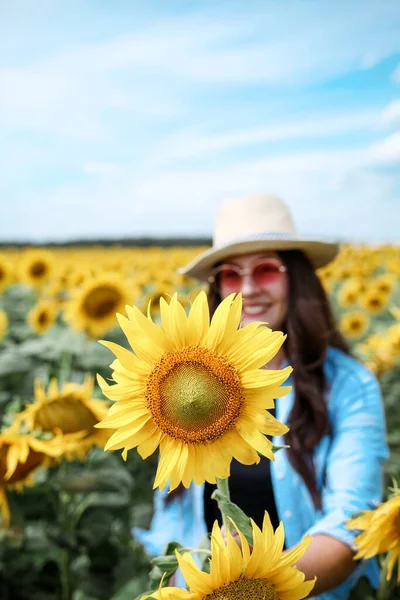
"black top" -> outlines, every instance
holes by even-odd
[[[260,462],[261,463],[249,466],[244,465],[232,459],[229,483],[231,501],[238,505],[246,514],[254,520],[261,529],[264,516],[264,510],[268,511],[274,529],[278,528],[279,522],[272,485],[270,466],[270,460],[262,456]],[[206,481],[204,495],[204,512],[207,529],[210,533],[214,522],[216,518],[221,526],[222,520],[216,501],[211,499],[211,495],[217,486],[207,483]]]

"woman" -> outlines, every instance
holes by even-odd
[[[296,544],[309,532],[314,540],[297,565],[305,574],[307,579],[318,576],[313,595],[323,600],[346,599],[360,576],[364,573],[375,587],[378,583],[379,575],[375,561],[353,562],[352,541],[356,535],[345,528],[346,520],[357,512],[375,508],[381,499],[383,465],[388,454],[385,438],[384,412],[378,385],[373,375],[350,355],[346,343],[336,329],[328,300],[314,269],[329,263],[339,250],[336,244],[297,238],[288,209],[280,199],[269,195],[256,195],[224,204],[217,217],[213,246],[180,272],[210,283],[209,298],[211,313],[221,300],[233,292],[241,292],[243,300],[243,324],[265,320],[272,329],[287,332],[286,343],[266,368],[277,369],[288,363],[294,368],[291,378],[292,391],[276,402],[276,417],[291,428],[286,437],[273,439],[276,445],[289,444],[290,448],[277,452],[274,463],[266,459],[251,467],[232,462],[230,484],[232,500],[260,525],[264,510],[268,510],[275,527],[282,520],[285,527],[286,549]],[[159,554],[167,542],[173,539],[194,548],[218,515],[216,503],[210,499],[214,487],[192,485],[189,490],[179,489],[168,496],[160,492],[156,494],[154,516],[150,532],[136,529],[135,533],[151,554]]]

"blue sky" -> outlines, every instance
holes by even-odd
[[[322,0],[204,1],[14,0],[3,5],[0,29],[0,186],[1,202],[0,239],[43,242],[82,238],[134,236],[211,235],[215,212],[222,201],[262,190],[280,195],[292,209],[300,233],[350,241],[400,241],[400,0]]]

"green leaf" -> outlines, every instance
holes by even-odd
[[[175,571],[178,567],[178,562],[176,556],[168,555],[170,556],[159,556],[152,559],[152,564],[160,568],[164,572]]]
[[[158,588],[164,574],[164,571],[159,568],[160,567],[154,566],[151,570],[149,576],[149,581],[153,591],[154,591],[154,589]]]
[[[217,488],[213,493],[211,497],[218,502],[219,508],[222,514],[232,519],[238,528],[245,537],[249,544],[253,544],[253,538],[251,525],[249,517],[235,504],[230,501],[228,497],[219,490]]]
[[[149,582],[153,590],[158,588],[163,577],[163,587],[167,585],[170,579],[175,573],[178,567],[178,563],[176,559],[174,560],[172,556],[167,557],[156,557],[151,560],[154,566],[150,572]],[[161,568],[154,563],[159,560],[164,558],[167,562]]]
[[[170,541],[172,542],[169,542],[164,550],[163,555],[166,556],[171,555],[175,556],[175,550],[181,551],[185,548],[179,543],[175,541]]]
[[[0,377],[11,375],[18,373],[25,373],[30,371],[32,367],[32,362],[22,357],[15,346],[1,352],[0,359]]]

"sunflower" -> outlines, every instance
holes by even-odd
[[[8,318],[7,314],[4,310],[0,310],[0,341],[4,338],[7,332],[8,328]]]
[[[114,450],[124,448],[123,457],[135,446],[144,460],[160,446],[160,459],[154,485],[163,489],[170,478],[170,490],[175,489],[181,481],[188,488],[192,480],[201,485],[205,480],[215,484],[217,478],[229,477],[231,458],[248,465],[260,462],[259,453],[273,460],[272,443],[264,435],[281,435],[289,430],[265,410],[274,407],[274,399],[285,395],[290,388],[279,388],[293,369],[289,366],[281,370],[260,369],[278,352],[286,337],[280,332],[274,332],[258,321],[239,330],[242,303],[241,296],[232,294],[219,305],[210,324],[210,320],[206,294],[202,291],[194,301],[188,316],[174,294],[169,304],[161,297],[160,304],[162,327],[157,326],[136,307],[127,307],[128,318],[118,314],[118,321],[136,355],[114,343],[102,342],[118,357],[112,364],[115,385],[109,385],[99,376],[99,386],[107,397],[118,402],[109,409],[109,416],[96,426],[117,429],[104,448]]]
[[[337,298],[339,306],[343,308],[347,308],[352,305],[356,302],[360,293],[362,289],[362,284],[360,279],[356,278],[351,278],[350,280],[343,284],[338,293]]]
[[[363,336],[368,329],[370,320],[366,314],[360,311],[354,311],[343,315],[340,320],[339,325],[340,330],[344,336],[350,339],[357,339]]]
[[[56,379],[52,379],[49,385],[47,394],[42,383],[36,378],[34,388],[35,402],[26,406],[24,411],[16,415],[16,420],[18,424],[24,423],[29,431],[51,432],[55,434],[62,434],[65,453],[66,458],[84,458],[90,448],[94,445],[104,446],[107,438],[111,432],[101,432],[94,428],[95,424],[106,416],[108,407],[104,401],[92,398],[94,384],[92,376],[87,376],[82,384],[66,383],[59,389]]]
[[[367,290],[360,296],[359,301],[360,305],[369,313],[374,315],[380,313],[387,307],[389,298],[388,293],[380,291],[375,288],[371,288]]]
[[[392,274],[386,273],[374,278],[371,282],[373,288],[384,294],[390,294],[394,288],[396,281],[396,277]]]
[[[400,358],[400,323],[396,323],[396,324],[390,327],[386,331],[386,337],[385,341],[393,358]]]
[[[114,274],[106,274],[96,278],[87,279],[81,289],[73,290],[71,300],[67,302],[64,314],[66,321],[75,329],[79,331],[85,331],[89,336],[94,337],[101,336],[117,324],[116,317],[117,312],[124,310],[126,304],[131,302],[134,294],[132,287],[123,279],[119,276]]]
[[[180,568],[191,591],[175,588],[161,588],[151,596],[143,596],[141,600],[152,597],[159,600],[300,600],[307,597],[315,584],[315,580],[304,581],[305,575],[296,568],[295,564],[304,553],[313,539],[307,535],[295,548],[283,555],[284,535],[283,523],[274,533],[267,511],[265,513],[262,530],[252,521],[253,537],[253,545],[252,549],[238,528],[233,524],[239,535],[242,545],[241,549],[229,532],[226,543],[216,521],[211,534],[211,550],[210,573],[206,573],[200,570],[189,553],[181,555],[176,552]]]
[[[45,300],[41,300],[30,310],[27,316],[27,320],[31,328],[39,335],[41,335],[53,326],[57,318],[58,311],[58,307],[53,301]]]
[[[397,560],[400,566],[400,495],[396,495],[388,500],[373,511],[366,511],[360,516],[347,523],[347,528],[351,530],[359,530],[363,532],[355,539],[354,543],[358,551],[353,559],[367,559],[379,554],[388,552],[388,559],[387,580],[391,579],[392,573]],[[397,575],[398,583],[400,583],[400,568]]]
[[[55,259],[53,254],[49,251],[44,249],[32,249],[24,252],[18,266],[19,278],[21,282],[31,286],[40,286],[51,278],[54,272]]]
[[[15,426],[0,434],[0,511],[2,515],[4,524],[8,526],[10,519],[10,513],[7,499],[6,490],[15,488],[20,489],[25,485],[30,486],[35,485],[31,475],[40,467],[48,465],[51,458],[57,457],[62,454],[62,448],[57,438],[46,441],[37,439],[32,435],[28,434],[20,434]]]
[[[0,254],[0,294],[11,284],[13,277],[12,268],[10,263],[6,256]]]
[[[146,313],[149,303],[153,314],[159,314],[160,310],[160,302],[161,298],[167,301],[172,294],[172,290],[171,285],[167,286],[161,282],[159,282],[155,285],[152,285],[150,289],[147,289],[143,295],[140,303],[138,303],[138,308],[140,308],[143,313]],[[170,288],[171,294],[166,290]]]

